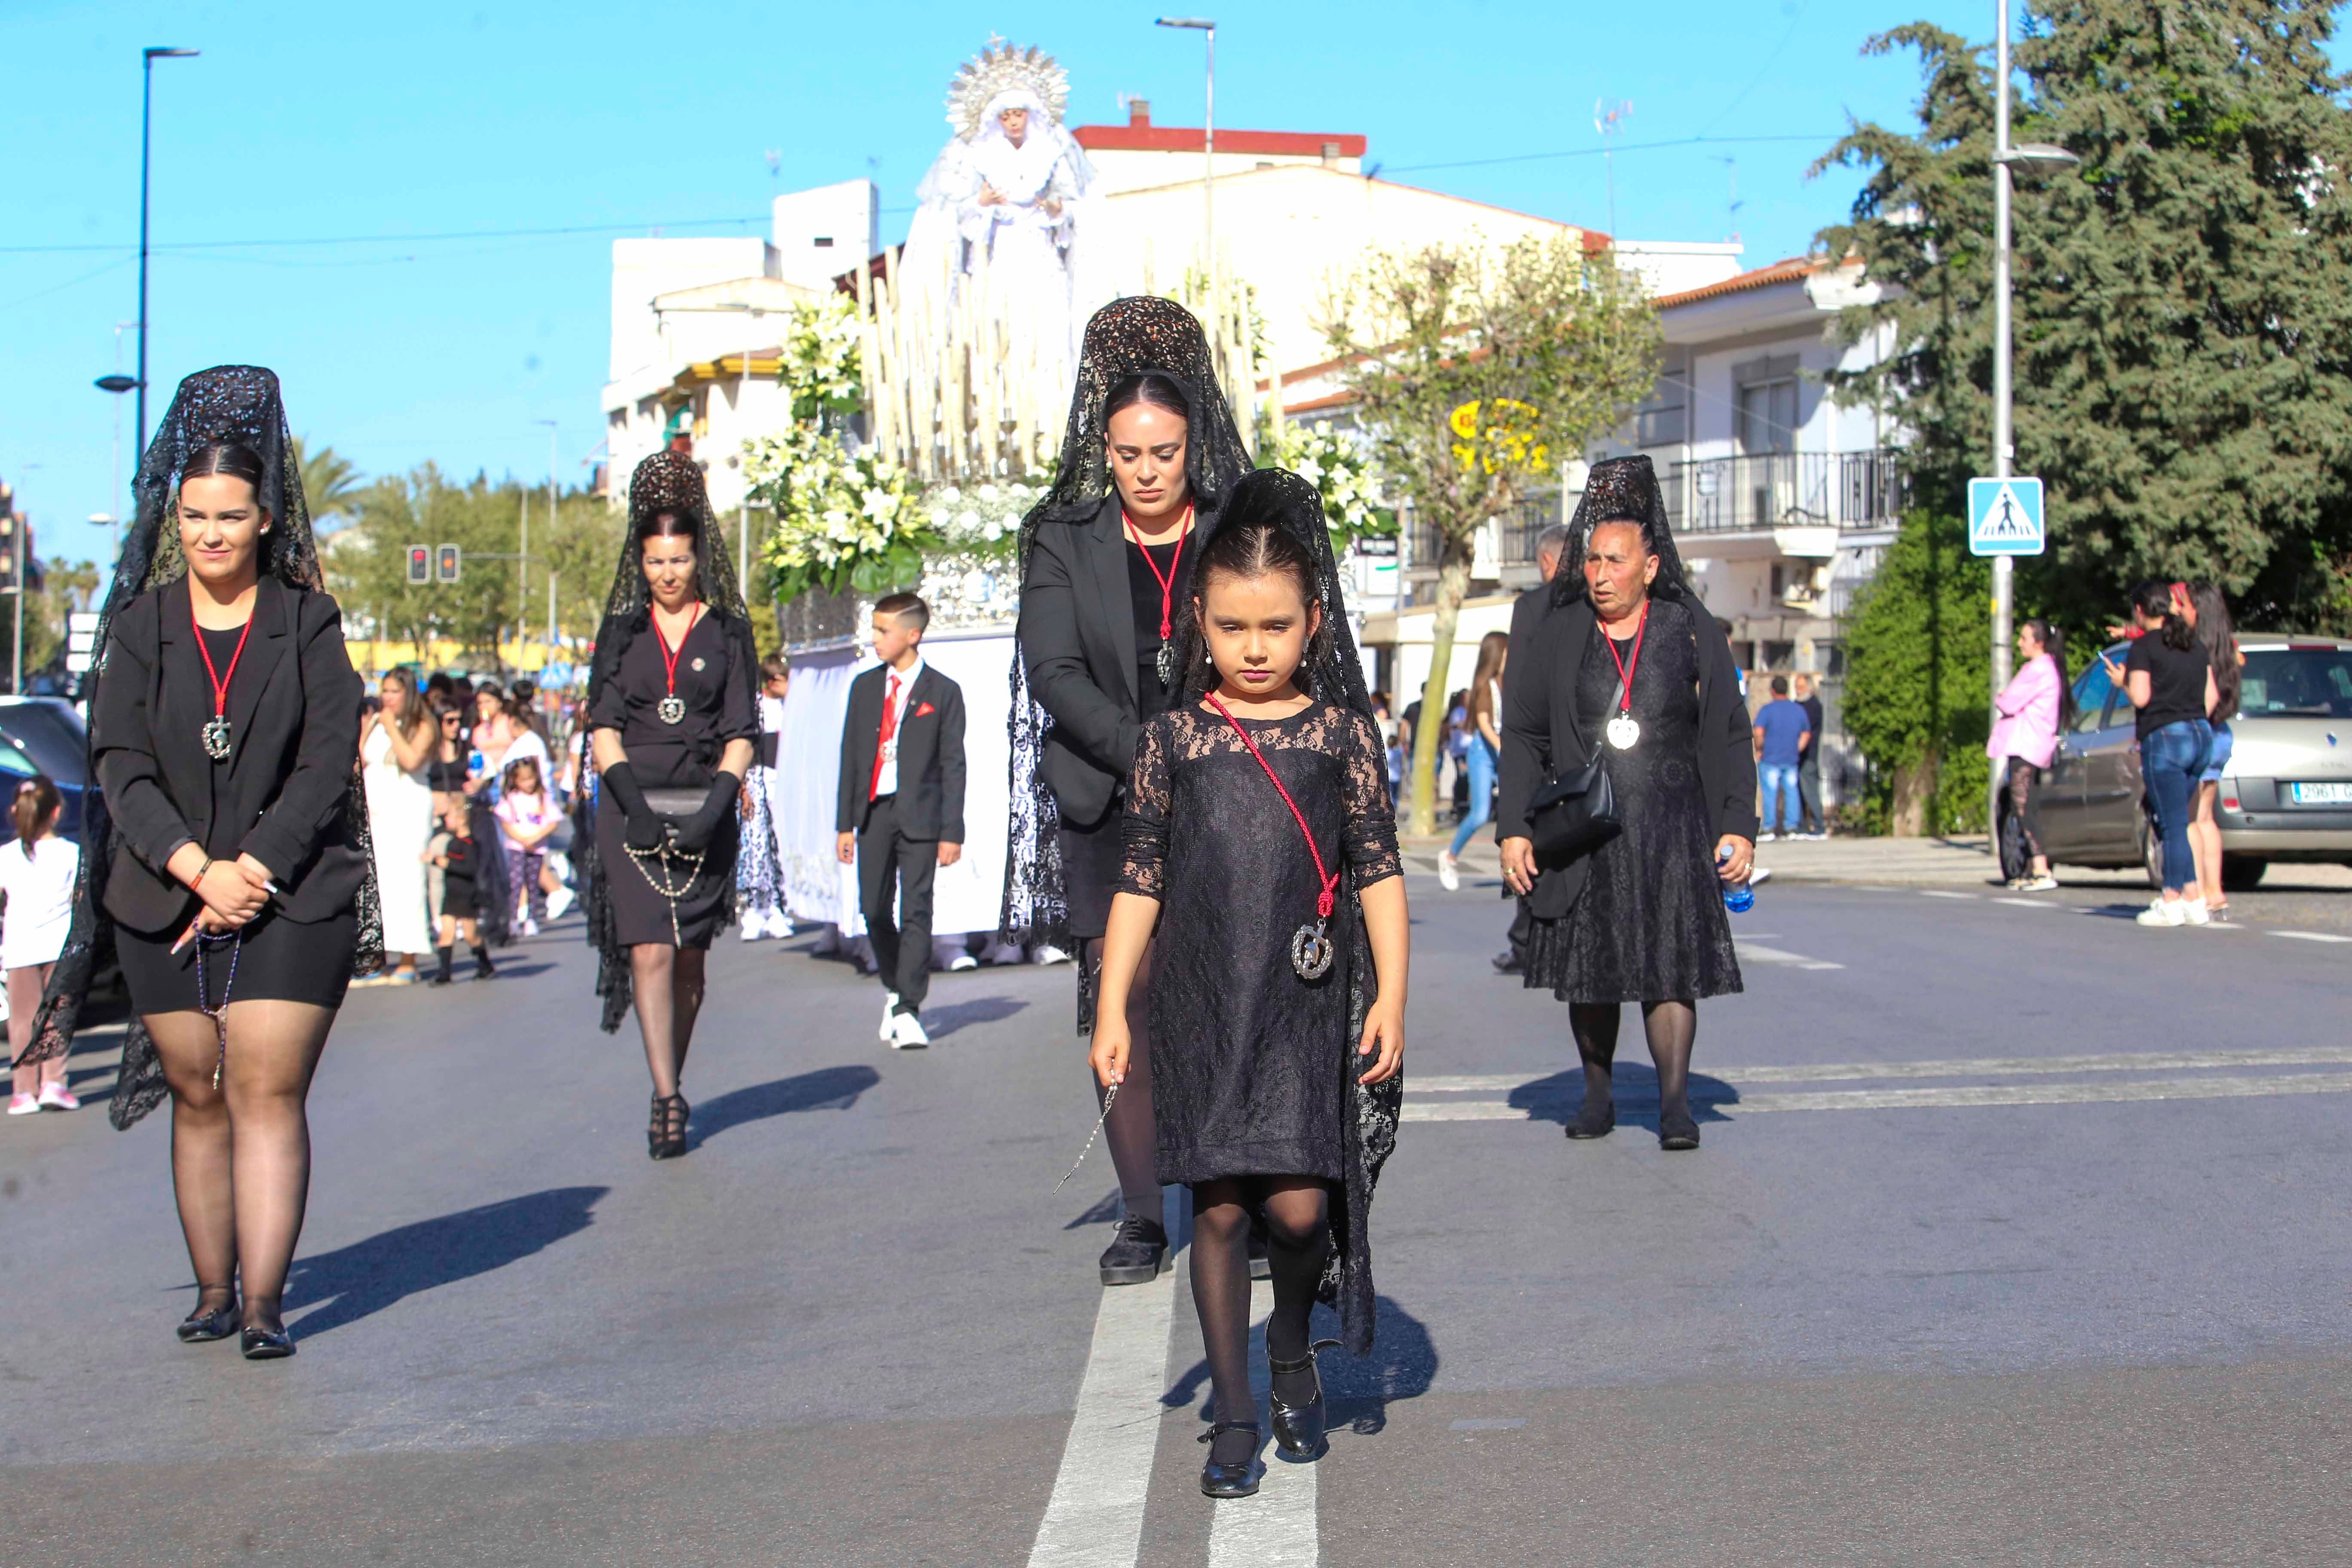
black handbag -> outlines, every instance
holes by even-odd
[[[1614,837],[1622,826],[1622,815],[1601,754],[1597,752],[1580,768],[1568,773],[1554,772],[1538,787],[1530,800],[1528,817],[1534,853],[1539,861],[1559,866]]]
[[[682,824],[701,811],[709,797],[709,790],[687,787],[658,787],[642,791],[646,805],[661,821],[667,840],[673,846]]]

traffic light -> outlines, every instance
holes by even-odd
[[[407,570],[407,582],[413,585],[426,584],[430,580],[431,563],[429,548],[420,544],[408,547]]]
[[[437,580],[442,583],[454,584],[459,580],[460,551],[457,545],[446,543],[437,547],[436,563]]]
[[[0,500],[0,591],[15,591],[22,587],[19,578],[19,563],[22,542],[20,525],[23,520],[9,508],[4,500]]]

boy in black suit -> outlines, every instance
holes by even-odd
[[[929,617],[928,606],[917,595],[900,592],[877,602],[872,623],[873,645],[881,664],[853,679],[843,736],[836,829],[839,859],[857,865],[860,903],[887,995],[879,1037],[896,1048],[920,1048],[929,1042],[918,1016],[927,989],[931,938],[933,878],[937,868],[956,864],[964,840],[965,710],[959,685],[924,662],[919,647]]]

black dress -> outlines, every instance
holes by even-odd
[[[1623,816],[1623,831],[1597,848],[1582,891],[1563,919],[1533,921],[1524,984],[1551,988],[1561,1001],[1595,1004],[1695,999],[1738,992],[1743,986],[1718,880],[1699,764],[1698,657],[1686,607],[1676,601],[1653,599],[1633,675],[1631,709],[1642,733],[1631,751],[1603,745],[1604,763]],[[1618,671],[1596,629],[1595,644],[1579,669],[1575,710],[1582,732],[1598,738],[1617,710]],[[1619,659],[1633,659],[1633,638],[1616,644]]]
[[[759,727],[751,684],[733,668],[734,647],[720,618],[705,612],[677,648],[676,693],[687,710],[678,724],[665,723],[656,710],[668,689],[659,637],[648,624],[632,637],[613,676],[599,690],[587,721],[592,727],[614,729],[641,788],[708,790],[728,742],[739,739],[757,742]],[[652,860],[649,873],[683,889],[673,904],[651,881],[647,866],[626,852],[623,815],[606,795],[599,799],[596,816],[597,847],[620,944],[659,943],[705,949],[732,913],[730,894],[740,827],[735,812],[724,815],[698,868],[688,878],[686,862]],[[602,635],[628,635],[622,626],[609,621]]]
[[[1330,931],[1339,956],[1319,979],[1300,979],[1289,957],[1294,932],[1315,918],[1318,883],[1315,860],[1284,798],[1220,714],[1189,706],[1155,716],[1142,726],[1125,816],[1127,852],[1120,889],[1160,900],[1150,1000],[1158,1178],[1165,1184],[1248,1174],[1297,1174],[1339,1182],[1346,1178],[1349,1086],[1362,1068],[1349,1037],[1349,942],[1339,925],[1349,907],[1343,885]],[[1401,865],[1378,733],[1366,718],[1318,700],[1288,719],[1240,721],[1310,826],[1328,871],[1351,868],[1358,888],[1400,874]]]
[[[358,941],[357,911],[349,904],[326,920],[307,922],[290,920],[275,904],[267,907],[233,939],[188,943],[175,954],[171,950],[186,928],[184,923],[152,932],[139,932],[117,922],[117,955],[134,1008],[142,1015],[198,1008],[198,946],[204,947],[205,1005],[219,1005],[227,983],[227,1000],[285,1000],[339,1009],[351,979]],[[248,826],[226,811],[215,814],[204,848],[215,858],[235,860]],[[199,628],[216,670],[229,671],[243,627]],[[194,735],[199,721],[174,711],[159,715],[159,736]],[[168,645],[197,667],[197,679],[208,680],[195,647],[184,640]],[[230,763],[213,761],[215,781],[225,781]]]

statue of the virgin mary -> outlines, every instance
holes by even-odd
[[[918,188],[919,208],[909,228],[899,273],[913,289],[962,290],[982,269],[1013,348],[1052,376],[1047,406],[1065,401],[1084,314],[1094,302],[1079,283],[1085,215],[1095,174],[1084,153],[1062,124],[1067,92],[1066,74],[1050,56],[992,37],[980,55],[961,67],[947,96],[947,118],[955,132]]]

